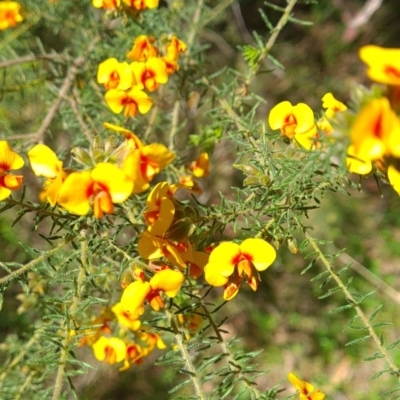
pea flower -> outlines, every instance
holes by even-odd
[[[319,389],[315,390],[313,385],[307,382],[299,379],[295,374],[291,373],[287,376],[289,380],[298,392],[299,396],[299,400],[325,400],[325,394]]]
[[[175,154],[169,151],[163,144],[157,143],[154,143],[135,149],[129,153],[124,161],[122,169],[126,174],[134,183],[133,193],[139,193],[149,189],[149,183],[154,179],[155,175],[159,173],[176,158]]]
[[[204,152],[199,155],[199,156],[196,160],[191,163],[189,168],[192,172],[193,174],[196,178],[200,178],[208,175],[209,173],[209,158],[208,153]]]
[[[387,171],[388,179],[394,190],[400,195],[400,172],[394,165],[390,165]]]
[[[116,303],[111,309],[112,311],[115,315],[118,321],[121,325],[130,329],[134,331],[136,331],[140,328],[141,324],[141,322],[138,315],[127,313],[123,307],[121,303]]]
[[[288,101],[283,101],[272,108],[269,115],[268,120],[271,129],[274,130],[280,129],[283,136],[290,138],[292,138],[300,134],[306,134],[310,136],[315,135],[316,131],[313,111],[309,106],[304,103],[299,103],[294,106]]]
[[[157,48],[153,45],[155,38],[151,36],[151,37],[144,35],[139,35],[134,41],[132,49],[126,54],[127,58],[133,61],[147,61],[151,57],[157,57],[158,53]]]
[[[139,345],[135,343],[128,343],[126,346],[126,353],[123,367],[122,367],[118,370],[123,371],[129,369],[132,364],[141,364],[143,360],[143,358],[149,354],[149,350],[147,348],[143,348]]]
[[[355,173],[361,175],[365,175],[369,174],[372,170],[372,164],[370,160],[361,159],[356,154],[354,145],[350,145],[347,150],[347,154],[346,161],[347,168],[350,172]]]
[[[164,84],[168,82],[168,77],[167,70],[165,62],[161,59],[156,57],[150,57],[147,61],[143,62],[135,62],[131,63],[130,67],[136,80],[136,84],[139,89],[145,89],[151,92],[156,90],[160,84]]]
[[[400,49],[390,48],[384,48],[373,45],[368,45],[360,48],[359,55],[361,59],[368,67],[367,74],[371,80],[381,83],[398,86],[400,85]]]
[[[153,104],[153,100],[144,92],[136,86],[133,86],[130,90],[126,92],[122,90],[115,89],[111,89],[105,93],[105,99],[108,105],[113,112],[117,114],[121,113],[124,109],[124,116],[127,117],[128,116],[135,117],[138,111],[142,114],[146,114],[151,108]]]
[[[57,202],[58,195],[62,185],[68,175],[68,171],[63,170],[63,162],[59,160],[56,154],[47,146],[43,144],[38,144],[28,151],[28,155],[31,165],[31,167],[35,175],[39,177],[42,176],[46,178],[43,190],[40,195],[40,199],[47,200],[53,207]]]
[[[6,173],[10,170],[19,169],[23,167],[24,163],[23,159],[15,152],[11,148],[7,141],[0,141],[0,201],[10,196],[12,190],[17,190],[22,186],[23,175],[15,175]]]
[[[276,257],[276,251],[270,244],[263,240],[258,238],[251,238],[243,241],[240,245],[232,242],[224,242],[214,248],[210,255],[208,264],[204,267],[205,277],[206,281],[211,285],[217,287],[225,285],[224,296],[224,300],[230,300],[237,295],[242,279],[245,278],[247,282],[254,291],[257,290],[259,280],[258,271],[262,271],[268,268],[274,261]]]
[[[104,214],[110,214],[114,211],[113,203],[121,203],[127,199],[132,192],[133,186],[133,182],[115,165],[108,163],[100,163],[91,171],[73,172],[67,177],[60,190],[58,199],[58,203],[68,211],[78,215],[85,215],[90,211],[92,198],[93,204],[94,216],[101,219]]]
[[[159,0],[123,0],[124,3],[128,6],[133,8],[137,10],[143,10],[147,8],[152,9],[157,8],[159,3]]]
[[[328,118],[332,118],[334,117],[336,113],[345,111],[347,110],[347,106],[343,103],[336,99],[331,92],[327,92],[322,98],[322,108],[326,108],[325,115]]]
[[[105,86],[106,90],[115,89],[121,90],[125,90],[129,89],[132,85],[133,81],[133,75],[128,63],[126,62],[119,63],[116,58],[109,58],[98,65],[97,82]]]
[[[179,271],[175,271],[170,269],[164,269],[154,275],[149,282],[140,281],[140,280],[131,283],[124,291],[121,298],[121,306],[129,313],[139,315],[144,314],[144,305],[145,301],[148,301],[150,305],[155,311],[159,311],[164,305],[160,292],[164,293],[171,298],[175,297],[179,291],[186,277]]]
[[[100,361],[105,361],[109,364],[114,364],[121,361],[125,360],[126,350],[126,345],[124,341],[118,338],[114,337],[109,338],[102,336],[92,345],[94,353],[95,358]]]
[[[108,10],[112,10],[117,9],[120,5],[120,0],[92,0],[92,5],[96,8],[102,8]]]
[[[400,157],[400,123],[397,116],[391,108],[387,98],[383,97],[374,99],[362,108],[352,126],[351,131],[351,141],[354,146],[354,155],[360,159],[373,161],[381,158],[386,155],[392,155],[395,157]]]
[[[175,36],[173,34],[170,39],[165,48],[166,50],[166,58],[173,61],[178,61],[180,54],[185,53],[187,48],[187,45],[182,41]]]
[[[24,19],[20,14],[20,10],[21,6],[18,2],[10,1],[0,1],[0,30],[4,30],[15,26]]]

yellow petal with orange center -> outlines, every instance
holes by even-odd
[[[123,91],[115,89],[111,89],[107,91],[105,95],[105,99],[107,104],[113,112],[118,114],[121,113],[124,108],[124,104],[126,101],[128,97],[127,93]]]
[[[54,178],[61,173],[63,163],[58,158],[54,151],[47,146],[43,144],[36,144],[33,148],[29,150],[28,155],[31,165],[32,170],[36,176],[43,176],[47,178]]]
[[[0,175],[8,170],[12,170],[22,168],[24,164],[24,160],[17,153],[13,151],[11,147],[7,141],[0,141]]]
[[[117,318],[119,323],[124,326],[134,331],[136,331],[140,328],[141,324],[141,322],[139,319],[139,315],[129,313],[126,311],[121,303],[116,303],[111,309]]]
[[[231,242],[223,242],[216,247],[211,253],[209,259],[209,264],[218,265],[218,269],[222,275],[226,276],[230,276],[233,272],[235,266],[239,260],[240,254],[240,247],[238,244]]]
[[[281,129],[287,122],[288,119],[292,114],[293,105],[288,101],[284,101],[279,103],[272,108],[269,114],[268,121],[271,129],[274,130]]]
[[[299,103],[295,106],[293,106],[293,111],[292,111],[296,121],[295,133],[298,134],[312,133],[313,127],[315,130],[315,123],[314,114],[311,108],[307,104],[303,103]]]
[[[143,147],[142,152],[143,156],[146,158],[147,162],[155,168],[156,173],[158,173],[162,170],[168,165],[176,158],[175,154],[168,150],[168,148],[162,144],[158,143],[153,143]]]
[[[120,339],[115,337],[109,338],[102,336],[93,345],[93,349],[95,357],[100,361],[105,361],[110,364],[115,364],[113,363],[119,362],[125,359],[126,353],[126,346],[125,342]]]
[[[336,99],[331,92],[327,92],[322,98],[322,107],[328,109],[324,112],[327,118],[331,118],[338,112],[342,112],[346,110],[347,110],[347,106],[343,103]]]
[[[129,197],[132,192],[133,187],[133,183],[131,179],[119,168],[115,165],[110,163],[98,163],[91,173],[93,181],[107,188],[110,195],[113,203],[120,203],[124,201]]]
[[[387,172],[389,182],[393,187],[395,191],[399,194],[400,194],[400,171],[399,171],[392,165],[390,165]]]
[[[166,269],[156,273],[151,279],[150,284],[153,290],[164,291],[166,295],[171,298],[176,296],[180,289],[185,279],[184,274],[179,271],[168,269]]]
[[[240,251],[244,254],[251,256],[251,261],[254,266],[258,271],[262,271],[266,269],[275,261],[276,257],[276,252],[272,245],[262,239],[256,238],[249,238],[242,242],[240,246]]]
[[[159,214],[157,220],[153,224],[149,226],[148,231],[155,235],[161,236],[165,234],[171,225],[174,218],[175,212],[175,205],[171,200],[167,198],[163,198],[160,203]]]
[[[384,48],[372,45],[368,45],[360,48],[359,55],[362,61],[367,64],[368,68],[367,74],[371,80],[382,83],[392,85],[400,85],[400,49],[392,48]]]
[[[59,204],[69,212],[79,215],[86,215],[90,210],[90,200],[92,187],[94,183],[90,171],[84,171],[80,172],[74,172],[69,175],[61,186],[57,200]]]
[[[162,250],[165,241],[162,239],[152,235],[148,231],[141,234],[138,244],[138,249],[140,256],[148,260],[157,259],[163,257],[164,254]]]
[[[149,188],[149,182],[142,172],[143,167],[142,158],[142,149],[136,149],[131,151],[128,155],[124,161],[123,166],[123,170],[128,177],[132,180],[133,184],[133,193],[141,193]]]
[[[144,312],[144,303],[151,290],[150,282],[136,281],[130,284],[125,288],[120,301],[122,309],[127,312],[134,315],[142,315]]]

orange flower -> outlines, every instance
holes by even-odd
[[[8,170],[20,169],[24,164],[23,159],[18,154],[14,152],[10,146],[7,141],[0,141],[0,201],[10,196],[12,190],[18,190],[22,184],[23,176],[21,175],[17,175],[7,174]]]
[[[99,64],[97,76],[97,80],[99,84],[104,84],[106,90],[114,89],[125,90],[129,89],[132,85],[133,81],[133,77],[132,72],[127,62],[120,63],[114,58],[110,58]]]
[[[110,214],[114,211],[113,203],[121,203],[127,199],[132,192],[133,182],[115,165],[108,163],[99,163],[92,171],[74,172],[69,175],[63,184],[59,193],[58,202],[60,205],[70,212],[79,215],[85,215],[89,212],[90,208],[91,199],[93,199],[94,216],[101,219],[104,214]]]
[[[351,141],[354,146],[353,150],[354,156],[362,160],[373,161],[380,159],[384,156],[392,155],[395,157],[400,157],[400,121],[392,109],[387,98],[383,97],[373,99],[361,109],[351,129]]]
[[[111,10],[117,9],[120,5],[120,0],[92,0],[92,5],[97,8],[101,8]]]
[[[200,154],[198,158],[194,161],[192,162],[189,168],[192,172],[195,177],[200,178],[208,175],[209,173],[209,158],[208,154],[204,152]]]
[[[206,281],[213,286],[225,286],[224,295],[224,300],[231,300],[238,292],[242,278],[245,278],[252,289],[257,290],[259,280],[258,271],[262,271],[268,268],[274,261],[276,257],[276,251],[271,245],[262,239],[254,238],[244,240],[240,245],[232,242],[224,242],[219,245],[211,252],[208,264],[204,268]]]
[[[143,360],[143,358],[149,354],[149,350],[147,348],[143,348],[137,344],[135,343],[128,343],[126,346],[126,353],[123,367],[122,367],[118,370],[123,371],[129,369],[132,364],[141,364]]]
[[[176,36],[172,35],[169,42],[166,46],[166,58],[172,61],[173,61],[177,62],[179,58],[179,55],[186,52],[187,46],[184,42],[177,38]]]
[[[127,174],[134,183],[133,193],[139,193],[148,189],[149,185],[153,178],[175,159],[175,154],[171,152],[162,144],[157,143],[153,143],[136,149],[129,153],[124,162],[123,167],[124,172]]]
[[[128,328],[134,331],[136,331],[140,328],[141,324],[141,322],[138,315],[127,313],[123,307],[121,303],[116,303],[111,309],[117,318],[119,323],[123,326]]]
[[[139,35],[135,40],[131,51],[127,53],[127,58],[133,61],[147,61],[151,57],[157,57],[158,51],[156,47],[151,44],[155,41],[155,37],[148,37],[145,35]]]
[[[159,3],[159,0],[123,0],[124,3],[130,7],[134,8],[137,10],[143,10],[147,8],[152,9],[157,8]]]
[[[315,390],[313,385],[309,383],[298,378],[295,374],[291,373],[287,376],[289,380],[298,392],[299,396],[299,400],[324,400],[326,395],[319,390]]]
[[[129,116],[134,117],[136,116],[138,109],[141,114],[146,114],[151,108],[153,104],[153,100],[144,92],[137,87],[135,86],[127,92],[120,90],[116,89],[112,89],[106,92],[105,99],[108,105],[113,112],[117,114],[121,113],[124,109],[124,115],[125,117]]]
[[[155,311],[159,311],[165,305],[160,295],[161,291],[171,298],[175,297],[179,291],[186,277],[181,272],[168,269],[164,269],[153,276],[149,282],[137,281],[130,284],[124,291],[121,298],[121,305],[128,313],[133,314],[140,315],[144,313],[144,305],[145,301],[148,301],[150,305]]]
[[[0,4],[0,30],[4,30],[15,26],[24,19],[19,13],[21,7],[19,3],[12,1],[2,1]]]
[[[130,66],[136,81],[139,89],[146,89],[152,92],[157,89],[159,84],[165,84],[168,80],[168,76],[165,62],[161,59],[156,57],[150,57],[147,61],[143,62],[133,62]]]
[[[384,48],[372,45],[366,45],[359,49],[359,55],[362,61],[367,64],[368,68],[367,74],[371,80],[385,84],[400,86],[400,49],[390,48]]]
[[[109,338],[102,336],[92,345],[93,349],[95,358],[100,361],[105,361],[109,364],[114,364],[121,361],[125,359],[126,351],[126,346],[125,342],[118,338],[114,337]]]

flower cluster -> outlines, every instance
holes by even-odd
[[[136,38],[134,42],[133,47],[127,54],[127,58],[132,61],[129,65],[128,62],[120,62],[115,58],[109,58],[101,63],[98,68],[97,79],[98,83],[103,84],[106,90],[105,99],[108,105],[113,112],[118,114],[123,111],[125,116],[135,117],[138,113],[145,114],[150,110],[153,104],[153,100],[146,92],[153,92],[158,89],[159,85],[167,83],[170,75],[179,69],[178,61],[180,54],[186,52],[186,45],[175,36],[172,35],[164,39],[162,46],[156,46],[154,37],[149,37],[142,35]]]
[[[5,30],[15,26],[23,20],[23,18],[20,13],[20,9],[21,7],[19,3],[14,1],[0,1],[0,30]]]
[[[105,0],[92,0],[92,5],[96,8],[102,8],[108,11],[115,11],[120,10],[123,6],[129,10],[130,9],[137,11],[142,11],[146,9],[153,9],[157,8],[159,4],[159,0],[121,0]]]

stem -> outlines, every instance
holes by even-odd
[[[0,69],[7,68],[16,65],[24,63],[46,60],[65,61],[66,57],[59,54],[40,54],[36,55],[29,55],[20,57],[15,59],[2,61],[0,63]]]
[[[187,41],[187,56],[189,57],[191,52],[193,43],[197,32],[200,27],[199,20],[200,22],[201,12],[204,4],[204,0],[198,0],[197,3],[197,7],[193,16],[192,29],[189,34]]]
[[[78,306],[81,299],[85,276],[85,271],[87,267],[88,253],[88,248],[86,234],[87,236],[87,231],[83,229],[80,233],[81,253],[81,264],[79,270],[77,281],[76,292],[73,298],[69,311],[70,320],[74,322],[75,326],[77,325],[75,321]],[[64,378],[70,339],[70,325],[68,319],[65,324],[64,337],[62,344],[62,348],[56,378],[52,400],[59,400],[62,391],[63,381]]]
[[[197,377],[197,373],[190,359],[190,356],[186,346],[184,344],[182,332],[180,332],[175,321],[172,313],[167,308],[165,311],[166,315],[174,332],[175,338],[176,343],[186,364],[186,368],[189,373],[190,378],[194,387],[196,394],[200,400],[205,400],[206,398],[202,391],[200,382]]]
[[[298,0],[290,0],[285,9],[280,19],[274,29],[273,33],[270,37],[258,59],[256,65],[255,65],[246,81],[246,86],[250,85],[252,79],[256,76],[264,58],[268,55],[271,49],[275,43],[279,35],[283,28],[286,24],[294,7]]]
[[[179,110],[180,102],[179,100],[175,100],[173,109],[172,114],[172,118],[170,134],[170,139],[169,148],[172,152],[174,148],[174,144],[175,136],[177,131],[177,127],[179,119]]]
[[[341,280],[337,274],[336,274],[328,260],[327,260],[319,247],[312,237],[306,232],[305,235],[311,245],[318,255],[319,258],[322,262],[337,284],[341,289],[345,295],[346,299],[352,304],[358,315],[364,324],[367,328],[370,335],[373,339],[380,352],[384,357],[389,365],[394,374],[399,378],[400,376],[400,372],[399,370],[386,350],[382,345],[380,340],[370,323],[367,317],[358,304],[345,285]]]
[[[201,307],[216,335],[218,341],[223,351],[227,358],[229,369],[234,373],[238,380],[242,381],[245,384],[255,397],[256,399],[260,398],[262,394],[247,378],[242,372],[242,367],[235,361],[229,348],[223,338],[211,314],[201,298],[199,300]]]
[[[28,263],[19,269],[14,271],[8,275],[0,279],[0,286],[5,284],[23,274],[31,269],[41,262],[60,250],[63,247],[76,237],[72,235],[68,235],[65,240],[55,247],[49,251],[43,253],[42,255]]]
[[[31,371],[23,384],[20,388],[18,392],[14,398],[14,400],[19,400],[21,397],[25,389],[31,382],[36,372],[35,371]]]

